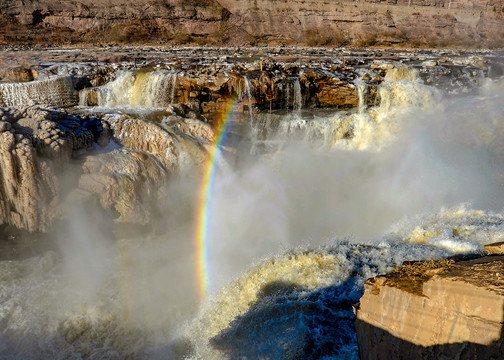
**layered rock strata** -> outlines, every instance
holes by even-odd
[[[401,0],[386,1],[374,0],[341,0],[334,2],[322,0],[295,0],[281,1],[259,0],[198,0],[184,1],[176,0],[152,1],[140,0],[96,2],[89,0],[57,2],[50,0],[18,1],[6,2],[0,6],[0,13],[3,27],[0,33],[0,41],[6,44],[19,43],[45,44],[49,41],[57,43],[113,43],[170,41],[174,43],[221,44],[277,44],[340,45],[353,44],[359,46],[379,44],[402,44],[428,46],[438,46],[461,45],[474,47],[489,46],[502,46],[503,40],[504,5],[501,0],[459,1]]]
[[[364,294],[356,308],[356,326],[360,359],[431,359],[435,358],[484,359],[500,358],[504,352],[504,257],[501,253],[497,255],[461,261],[420,262],[406,265],[385,276],[369,279],[364,285]]]

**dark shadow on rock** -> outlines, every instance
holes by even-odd
[[[441,344],[428,347],[420,346],[395,336],[385,330],[365,322],[361,320],[357,319],[355,325],[358,340],[359,350],[359,358],[362,360],[398,360],[402,359],[415,360],[439,360],[443,359],[450,360],[495,360],[504,359],[504,329],[501,329],[500,338],[488,345],[483,345],[475,343],[467,342],[447,344]]]
[[[227,359],[321,359],[325,357],[338,358],[342,352],[348,351],[351,346],[356,353],[355,317],[352,311],[352,304],[362,295],[355,285],[354,280],[350,279],[342,284],[312,291],[287,282],[272,282],[263,287],[258,295],[258,299],[250,308],[248,312],[236,318],[231,325],[209,341],[213,347],[225,353]]]

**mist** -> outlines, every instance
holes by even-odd
[[[503,201],[502,173],[503,163],[498,155],[504,150],[494,139],[502,138],[503,129],[496,129],[496,121],[502,121],[503,81],[487,83],[478,94],[457,98],[441,97],[435,105],[424,108],[416,107],[400,114],[400,133],[379,150],[372,149],[361,151],[343,150],[321,151],[311,148],[305,143],[290,143],[281,153],[241,163],[236,171],[219,173],[214,193],[210,233],[210,254],[214,291],[263,256],[300,246],[311,248],[330,243],[335,239],[350,238],[355,242],[367,243],[379,240],[394,223],[417,214],[438,211],[442,208],[465,204],[470,207],[500,211]],[[494,94],[491,98],[485,96],[485,104],[481,104],[483,94]],[[492,133],[492,140],[484,136]]]
[[[208,297],[215,297],[223,287],[263,260],[294,249],[317,249],[338,244],[342,238],[353,244],[376,244],[383,241],[385,235],[397,224],[407,223],[407,219],[463,204],[470,208],[500,211],[504,198],[502,179],[504,84],[502,80],[486,82],[476,94],[454,97],[438,92],[432,101],[409,99],[414,90],[402,95],[409,107],[393,112],[373,123],[370,116],[354,124],[353,132],[361,144],[377,142],[375,130],[385,138],[379,145],[361,149],[350,144],[321,149],[308,141],[291,141],[284,139],[278,152],[251,155],[238,147],[234,156],[222,154],[227,163],[218,170],[213,191],[209,233],[210,288]],[[28,358],[39,350],[45,357],[62,358],[77,351],[85,357],[120,358],[129,356],[147,358],[180,358],[191,351],[191,345],[181,339],[183,330],[198,311],[194,242],[200,173],[193,169],[173,176],[157,195],[157,213],[148,226],[136,226],[118,223],[97,204],[72,205],[64,210],[66,216],[54,229],[55,249],[49,249],[39,257],[12,264],[23,276],[13,275],[7,295],[13,300],[3,309],[12,316],[6,332],[23,336],[1,336],[8,352],[25,347],[18,358]],[[345,277],[351,272],[351,264],[333,256],[346,264]],[[387,269],[386,265],[379,265],[379,272]],[[284,120],[293,120],[289,113]]]

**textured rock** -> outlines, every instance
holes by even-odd
[[[5,223],[31,231],[45,231],[54,219],[60,214],[59,183],[57,174],[65,168],[75,151],[86,150],[93,146],[94,136],[93,132],[81,124],[82,119],[53,107],[45,108],[38,106],[32,106],[27,108],[17,109],[0,108],[0,112],[4,120],[0,120],[0,223]]]
[[[38,72],[34,69],[22,67],[15,67],[13,68],[8,68],[0,70],[0,80],[4,82],[27,82],[35,80],[38,76]]]
[[[490,255],[504,255],[504,242],[498,242],[500,243],[489,244],[484,246],[484,250]]]
[[[79,188],[92,194],[96,194],[102,207],[108,210],[115,210],[119,215],[117,221],[145,225],[156,212],[157,192],[166,179],[167,171],[157,156],[141,151],[123,148],[109,153],[88,157],[83,167],[84,174],[79,178]]]
[[[159,161],[166,169],[176,172],[178,169],[179,148],[175,136],[158,124],[149,121],[124,117],[111,117],[107,119],[114,134],[115,141],[123,146],[133,149],[148,152],[158,157]]]
[[[503,1],[493,0],[470,1],[466,0],[341,0],[335,3],[324,0],[288,0],[284,1],[256,0],[252,2],[248,0],[159,0],[155,1],[139,0],[97,2],[89,0],[82,0],[59,2],[52,0],[33,0],[28,2],[16,0],[0,4],[0,14],[4,28],[0,35],[0,40],[9,43],[85,42],[92,43],[157,42],[161,39],[178,43],[221,44],[259,44],[275,46],[286,44],[331,45],[339,46],[350,43],[360,46],[379,44],[401,44],[437,46],[456,45],[481,46],[503,46]]]
[[[46,229],[52,219],[57,215],[58,185],[56,177],[49,163],[38,157],[30,139],[21,134],[5,131],[0,134],[0,222],[9,224],[32,231]]]
[[[501,13],[503,5],[501,1],[495,0],[473,2],[468,0],[456,1],[442,0],[438,1],[418,0],[407,0],[388,1],[370,0],[360,1],[350,0],[338,2],[336,7],[334,3],[322,0],[275,2],[264,0],[255,1],[253,7],[246,1],[220,0],[219,2],[231,12],[228,22],[232,23],[263,41],[276,40],[283,42],[290,41],[308,43],[313,40],[315,44],[334,43],[339,46],[343,42],[351,40],[357,45],[364,46],[376,43],[387,43],[391,44],[405,42],[439,46],[454,44],[474,45],[473,41],[502,42],[502,26],[504,19]],[[309,38],[312,32],[316,35],[314,39]],[[495,37],[498,32],[500,37]]]
[[[325,107],[331,106],[346,107],[354,107],[358,106],[359,100],[355,86],[334,76],[329,76],[326,74],[320,74],[313,71],[305,71],[301,77],[300,81],[302,82],[307,89],[313,88],[317,98],[318,106]]]
[[[25,1],[17,0],[0,4],[0,13],[9,30],[3,37],[8,41],[23,39],[28,42],[48,40],[63,42],[82,39],[90,43],[103,42],[121,42],[135,40],[145,41],[151,36],[156,36],[157,40],[173,38],[177,34],[203,34],[216,32],[219,28],[220,24],[228,15],[227,11],[215,0],[158,0],[154,1],[142,0],[110,0],[106,2],[99,2],[88,0],[68,1],[62,2],[50,0],[39,0]]]
[[[14,125],[16,132],[23,134],[31,140],[39,155],[44,157],[55,158],[66,163],[75,151],[88,149],[92,147],[95,140],[94,134],[80,123],[81,119],[54,107],[47,108],[39,106],[32,106],[21,110],[24,118],[19,119]],[[101,132],[97,137],[102,136]]]
[[[364,294],[356,308],[357,326],[360,359],[425,359],[438,358],[483,359],[498,358],[504,351],[503,321],[504,317],[504,257],[500,256],[455,262],[428,262],[406,265],[385,276],[370,279],[365,283]]]

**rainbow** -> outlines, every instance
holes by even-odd
[[[211,207],[213,190],[215,182],[215,177],[217,168],[216,163],[216,158],[219,148],[225,141],[238,97],[235,95],[228,100],[224,109],[217,120],[216,132],[213,144],[211,146],[203,167],[202,177],[198,199],[196,219],[196,232],[195,237],[196,259],[196,277],[198,294],[201,301],[209,288],[210,282],[209,276],[210,274],[208,252],[208,241]]]

